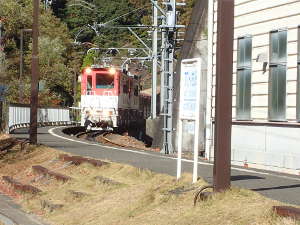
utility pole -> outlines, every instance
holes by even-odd
[[[23,80],[22,82],[23,74],[23,55],[24,39],[24,32],[32,32],[32,29],[21,29],[20,42],[20,60],[19,83],[19,102],[21,103],[23,100],[24,95],[23,94],[24,90],[23,89]]]
[[[0,69],[3,69],[4,59],[4,51],[2,45],[2,21],[0,18]]]
[[[152,97],[151,99],[152,119],[155,119],[157,116],[157,91],[157,74],[158,52],[157,50],[158,46],[158,9],[153,4],[153,25],[152,44]],[[155,2],[156,5],[157,3],[157,1],[153,1]]]
[[[37,144],[37,121],[38,99],[38,91],[39,69],[39,64],[38,47],[39,25],[39,0],[33,0],[33,16],[32,37],[33,41],[32,54],[32,68],[31,89],[31,97],[30,102],[31,106],[30,115],[30,128],[29,132],[30,136],[30,143],[33,144]]]
[[[219,0],[218,3],[217,47],[216,64],[216,101],[215,124],[215,141],[214,145],[215,149],[214,154],[214,166],[213,175],[214,191],[219,192],[224,191],[230,188],[231,160],[231,135],[232,113],[232,86],[233,44],[234,10],[234,0]]]

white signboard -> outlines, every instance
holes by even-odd
[[[181,78],[180,87],[180,92],[179,115],[178,152],[177,169],[177,179],[181,178],[181,169],[182,147],[182,138],[183,120],[195,121],[194,138],[194,155],[193,178],[193,183],[197,182],[198,156],[198,147],[199,125],[200,103],[200,89],[201,67],[201,58],[196,58],[194,59],[190,59],[182,60],[181,65],[181,69],[180,80]]]
[[[181,66],[181,71],[180,100],[180,116],[179,114],[180,119],[195,120],[196,116],[197,91],[200,89],[200,72],[201,67],[200,63],[200,59],[189,59],[187,60],[183,60]]]

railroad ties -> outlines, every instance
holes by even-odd
[[[278,215],[284,217],[288,217],[293,219],[298,220],[300,221],[300,209],[298,208],[293,207],[289,206],[273,206],[273,211]]]
[[[77,156],[73,156],[65,154],[59,156],[60,163],[56,160],[50,160],[59,164],[63,163],[63,165],[56,169],[52,167],[47,168],[43,166],[39,165],[33,165],[30,170],[28,174],[24,174],[23,176],[17,175],[17,179],[11,176],[2,176],[3,186],[5,183],[4,189],[7,194],[13,196],[18,196],[17,192],[21,194],[41,195],[37,196],[40,200],[40,206],[42,210],[49,211],[50,213],[63,208],[66,203],[60,199],[53,199],[45,198],[43,194],[45,190],[42,190],[45,185],[54,182],[54,180],[65,183],[71,181],[77,183],[76,179],[64,174],[58,172],[56,171],[62,169],[69,165],[79,166],[84,163],[86,163],[98,168],[105,165],[107,165],[110,163],[99,160]],[[96,184],[118,186],[123,184],[118,182],[111,179],[100,176],[92,177],[91,178]],[[70,196],[74,200],[78,201],[85,197],[92,195],[84,191],[71,189],[70,190],[66,190],[66,194]],[[10,139],[5,141],[0,142],[0,149],[5,149],[12,145],[16,143],[16,139]],[[35,184],[34,186],[31,184]]]
[[[59,181],[66,182],[72,179],[71,177],[55,172],[52,171],[47,169],[47,168],[37,165],[36,166],[32,166],[33,171],[35,171],[37,173],[47,177],[53,177],[57,180]]]
[[[59,156],[59,158],[60,160],[70,162],[75,165],[81,165],[83,163],[87,163],[92,165],[96,167],[100,167],[106,165],[110,164],[109,163],[99,160],[87,158],[79,156],[70,156],[66,154],[63,154]]]
[[[25,192],[26,193],[37,194],[42,192],[41,190],[31,185],[26,184],[22,184],[22,183],[16,180],[9,176],[4,176],[1,178],[15,189],[19,191]]]
[[[11,138],[8,138],[0,140],[0,156],[6,154],[10,149],[16,145],[20,144],[21,151],[24,150],[25,144],[29,143],[29,140],[27,139],[21,139]]]
[[[66,154],[64,154],[59,156],[60,160],[67,162],[71,162],[73,164],[77,166],[82,164],[83,163],[87,163],[92,165],[96,167],[100,167],[104,165],[108,165],[108,163],[100,160],[92,159],[79,156],[70,156]],[[27,184],[23,184],[20,182],[9,176],[3,176],[2,179],[7,183],[13,187],[15,189],[23,192],[35,194],[42,192],[41,190],[31,185]],[[34,165],[36,166],[32,166],[32,170],[36,173],[43,176],[44,177],[52,177],[59,181],[66,182],[72,179],[72,178],[66,175],[56,172],[50,170],[44,167],[39,165]],[[11,142],[6,142],[9,143]]]

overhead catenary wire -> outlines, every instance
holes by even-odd
[[[99,35],[97,31],[96,32],[96,27],[93,27],[96,25],[101,26],[99,27],[104,27],[110,23],[111,23],[121,18],[131,14],[138,11],[146,9],[146,6],[143,7],[142,7],[129,11],[129,12],[122,15],[116,17],[104,23],[96,24],[94,26],[90,25],[90,24],[83,26],[75,36],[75,42],[76,40],[81,33],[87,28],[92,28],[96,33],[98,37]],[[123,28],[127,29],[127,26],[123,27],[119,26],[121,27],[117,27],[119,28]],[[74,6],[74,4],[70,5],[68,6]],[[88,8],[93,11],[94,9]],[[148,28],[148,26],[145,27]]]
[[[114,18],[100,25],[104,25],[104,26],[121,18],[133,13],[134,12],[142,10],[146,8],[147,7],[142,7],[135,9],[129,12]]]

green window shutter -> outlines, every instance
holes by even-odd
[[[286,119],[286,66],[284,65],[276,65],[270,67],[270,73],[269,94],[269,119],[272,121],[285,121]]]
[[[286,65],[287,59],[287,31],[286,30],[278,32],[278,47],[279,51],[278,58],[278,63],[285,65]]]
[[[296,107],[296,113],[297,121],[300,122],[300,25],[298,28],[298,56],[297,65],[298,63],[297,68],[297,91],[296,100],[297,98]]]
[[[249,120],[251,117],[251,71],[252,70],[248,69],[237,70],[237,90],[236,119],[239,120]]]
[[[296,95],[297,100],[295,101],[297,101],[296,106],[296,113],[297,121],[300,122],[300,63],[298,60],[297,73],[297,97]],[[298,54],[299,56],[299,52],[298,50]]]
[[[237,66],[240,68],[244,66],[245,60],[245,45],[244,38],[240,38],[242,39],[238,39],[238,51],[237,51],[238,53]]]
[[[270,59],[269,82],[269,121],[286,121],[286,74],[287,66],[286,68],[287,54],[287,30],[279,30],[270,32]]]
[[[245,45],[245,59],[244,66],[247,68],[251,68],[252,66],[252,38],[250,37],[248,37],[244,39]]]
[[[251,120],[251,78],[252,56],[252,39],[249,35],[238,39],[238,48],[237,55],[238,53],[237,68],[237,74],[236,97],[236,120]]]
[[[278,63],[279,53],[279,47],[278,43],[279,45],[278,36],[278,31],[272,31],[270,34],[270,64],[274,64]]]

